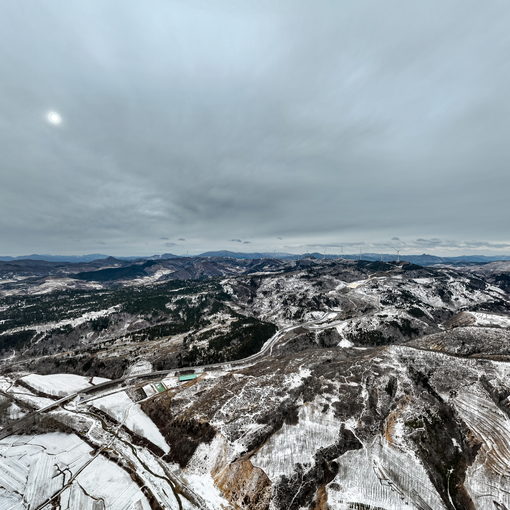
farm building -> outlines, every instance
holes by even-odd
[[[188,374],[180,374],[178,377],[179,382],[183,382],[193,380],[197,378],[198,376],[198,374],[192,373]]]

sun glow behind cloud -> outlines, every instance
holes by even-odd
[[[46,115],[46,119],[49,124],[57,126],[62,124],[62,120],[63,121],[62,117],[58,112],[51,110],[52,111],[48,111]]]

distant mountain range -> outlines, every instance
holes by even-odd
[[[96,260],[102,260],[108,258],[112,258],[110,255],[102,254],[69,255],[30,254],[32,255],[16,256],[0,256],[0,261],[31,260],[37,260],[51,262],[59,262],[82,263],[90,262]],[[118,260],[130,261],[139,260],[150,260],[174,258],[178,258],[179,256],[174,254],[167,253],[163,254],[146,257],[136,256],[118,256],[113,258]]]
[[[83,262],[89,262],[95,260],[104,259],[109,257],[109,255],[99,254],[91,254],[74,256],[72,255],[58,255],[36,254],[30,254],[32,255],[16,256],[0,256],[0,261],[28,260],[38,260],[52,262],[70,262],[74,263]]]
[[[336,259],[341,258],[353,260],[360,259],[370,261],[394,261],[398,257],[394,254],[367,253],[355,254],[325,254],[316,252],[300,254],[294,254],[283,252],[236,252],[225,250],[218,251],[208,251],[192,257],[200,257],[228,258],[243,259],[260,259],[273,258],[287,260],[297,260],[306,258]],[[414,255],[400,254],[400,260],[424,266],[439,264],[456,264],[460,265],[489,263],[496,261],[510,261],[510,255],[487,256],[483,255],[469,255],[450,257],[441,257],[428,254]],[[105,254],[61,255],[33,254],[22,256],[0,256],[0,261],[35,260],[51,262],[84,263],[111,257]],[[147,256],[129,256],[113,257],[118,260],[129,261],[156,260],[176,258],[181,258],[182,256],[169,253],[159,255]]]

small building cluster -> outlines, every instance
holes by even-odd
[[[177,382],[174,377],[168,378],[157,382],[148,384],[142,387],[146,397],[150,397],[158,393],[161,393],[167,390],[176,385],[175,383],[185,382],[193,380],[197,378],[199,374],[193,373],[188,373],[184,374],[177,374]]]

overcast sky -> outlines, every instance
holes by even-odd
[[[7,0],[0,3],[0,255],[101,252],[111,254],[194,253],[210,249],[350,252],[401,249],[407,253],[510,253],[510,4],[507,0],[347,1],[253,0]]]

